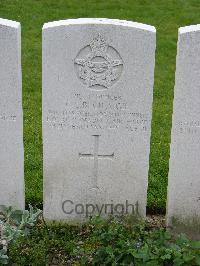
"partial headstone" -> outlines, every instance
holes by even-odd
[[[173,125],[172,130],[171,149],[168,188],[167,221],[167,225],[173,228],[177,232],[184,232],[189,234],[193,237],[200,239],[200,25],[185,27],[179,29],[178,46],[176,65],[175,93],[174,98]]]
[[[23,140],[23,125],[22,102],[22,91],[21,68],[21,32],[20,23],[3,19],[0,19],[0,205],[12,206],[18,209],[24,209],[24,163]]]
[[[144,217],[146,213],[146,207],[149,160],[152,109],[156,32],[154,27],[147,25],[126,21],[107,19],[74,19],[44,24],[43,30],[43,122],[44,166],[44,217],[48,220],[80,220],[86,218],[90,215],[99,214],[103,216],[111,214],[138,214]]]

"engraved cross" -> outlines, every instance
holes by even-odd
[[[99,154],[99,139],[100,135],[92,135],[94,138],[94,152],[92,153],[79,153],[79,158],[92,158],[94,159],[93,174],[93,188],[98,188],[97,184],[98,174],[98,160],[101,159],[113,159],[114,157],[114,153],[110,154]]]

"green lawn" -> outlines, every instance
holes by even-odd
[[[104,17],[124,19],[145,23],[156,26],[157,32],[157,43],[154,98],[150,164],[148,202],[148,208],[156,210],[165,210],[168,167],[171,121],[175,67],[177,33],[178,27],[187,25],[200,23],[200,4],[199,0],[66,0],[0,0],[0,17],[18,21],[22,23],[22,56],[23,78],[23,96],[24,118],[25,166],[26,192],[26,202],[42,207],[42,149],[41,126],[41,31],[43,23],[51,21],[70,18],[87,17]]]

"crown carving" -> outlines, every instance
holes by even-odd
[[[106,53],[108,46],[108,45],[104,38],[99,34],[91,41],[90,46],[91,48],[93,53],[97,56],[99,56]]]

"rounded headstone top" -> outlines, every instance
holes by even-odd
[[[57,21],[46,23],[44,24],[43,29],[46,29],[54,27],[63,26],[73,25],[90,24],[97,24],[104,25],[102,24],[112,25],[123,26],[135,28],[152,32],[156,33],[156,30],[154,26],[152,26],[145,24],[135,22],[124,20],[115,19],[101,18],[79,18],[77,19],[70,19]]]
[[[192,32],[200,31],[200,24],[196,24],[198,25],[193,25],[182,27],[179,28],[179,34],[182,34]]]
[[[19,28],[20,27],[20,23],[18,22],[6,19],[4,19],[0,18],[0,25],[1,25],[14,28]]]

